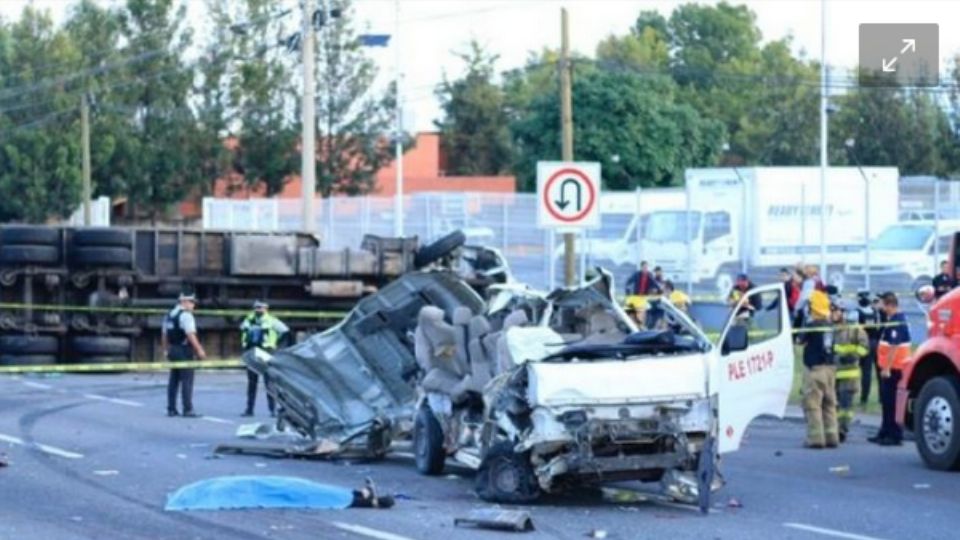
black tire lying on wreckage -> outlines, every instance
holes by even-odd
[[[441,426],[429,407],[424,406],[419,409],[415,418],[413,436],[414,453],[417,469],[421,474],[434,476],[442,473],[446,459],[446,455],[443,445],[444,438]]]
[[[458,230],[450,233],[430,244],[419,249],[415,255],[414,260],[415,267],[420,268],[424,267],[448,255],[466,243],[466,235],[462,231]]]
[[[491,447],[482,461],[475,480],[476,491],[478,496],[485,501],[513,504],[525,504],[534,502],[540,497],[541,491],[532,466],[529,452],[518,453],[514,451],[514,444],[508,441],[501,441]]]

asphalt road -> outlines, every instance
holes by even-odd
[[[195,397],[201,420],[165,417],[164,374],[70,375],[54,378],[0,377],[0,454],[10,465],[0,469],[0,539],[92,539],[96,538],[171,539],[411,539],[582,538],[599,528],[615,539],[784,539],[913,540],[954,538],[960,525],[960,475],[925,470],[912,445],[884,449],[865,443],[866,429],[855,431],[852,441],[839,450],[810,451],[800,448],[804,428],[798,422],[763,420],[752,425],[743,450],[725,459],[723,470],[728,485],[715,496],[714,510],[706,517],[689,507],[660,501],[653,497],[631,502],[610,502],[594,489],[552,498],[529,508],[537,531],[524,534],[453,528],[453,518],[486,505],[472,494],[472,473],[451,465],[446,476],[427,479],[416,474],[410,454],[398,453],[379,463],[297,461],[245,456],[209,457],[216,443],[233,441],[243,403],[244,378],[238,373],[201,373]],[[370,475],[384,491],[403,495],[391,510],[352,509],[337,511],[252,510],[208,512],[165,512],[163,508],[168,493],[200,479],[237,474],[287,475],[353,488]],[[850,472],[831,472],[831,468],[846,466]]]

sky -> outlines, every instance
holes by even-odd
[[[570,17],[571,46],[575,51],[591,56],[598,42],[609,35],[626,33],[641,10],[656,10],[667,16],[681,1],[671,0],[404,0],[354,0],[360,32],[391,34],[393,38],[389,47],[370,49],[370,55],[380,68],[380,84],[385,84],[395,76],[398,45],[404,100],[405,129],[418,131],[433,129],[433,121],[441,113],[432,91],[445,75],[454,78],[463,72],[462,62],[453,53],[463,50],[473,38],[499,57],[497,69],[506,70],[522,66],[532,53],[546,47],[558,47],[560,38],[560,8],[567,7]],[[849,68],[856,66],[858,54],[858,28],[861,23],[939,23],[941,73],[946,70],[945,60],[960,53],[960,2],[953,0],[826,0],[826,61],[828,65]],[[753,10],[765,41],[792,35],[796,52],[819,59],[821,51],[821,0],[746,0],[741,2]],[[0,0],[0,16],[15,19],[26,4],[50,10],[58,21],[65,17],[69,0]],[[204,0],[187,0],[190,20],[204,20]],[[282,5],[297,6],[294,0],[278,0]],[[100,4],[116,4],[121,0],[100,0]]]

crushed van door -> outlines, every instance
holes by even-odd
[[[747,427],[752,420],[763,415],[784,416],[793,380],[794,358],[790,318],[782,286],[778,284],[760,287],[749,291],[734,308],[718,343],[719,353],[711,379],[712,389],[718,396],[717,430],[718,450],[721,454],[737,450]],[[752,303],[758,306],[749,317],[736,316]]]

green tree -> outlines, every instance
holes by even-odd
[[[317,35],[317,111],[319,155],[317,161],[317,191],[324,196],[339,193],[354,195],[368,193],[375,187],[375,174],[393,158],[393,150],[390,144],[396,95],[394,87],[379,95],[371,89],[377,74],[377,67],[365,54],[353,29],[352,0],[330,0],[327,4],[330,10],[339,10],[341,17],[329,19]]]
[[[605,188],[617,190],[632,189],[638,186],[667,186],[681,183],[684,169],[713,163],[724,139],[722,125],[718,122],[704,119],[691,107],[673,101],[674,83],[667,77],[638,77],[629,73],[599,69],[590,65],[576,71],[573,93],[574,125],[574,152],[578,160],[601,162]],[[535,161],[560,159],[560,128],[557,90],[537,96],[530,105],[530,113],[512,125],[514,137],[523,153],[516,172],[524,188],[531,189],[535,186]]]
[[[496,175],[508,170],[512,164],[513,156],[503,90],[493,82],[494,67],[497,57],[487,54],[476,41],[470,41],[469,51],[458,55],[466,64],[467,72],[462,78],[452,81],[446,78],[436,93],[445,117],[435,123],[440,130],[443,149],[447,158],[447,171],[452,174],[465,175]]]
[[[598,44],[596,52],[597,61],[619,68],[642,69],[656,73],[662,72],[668,65],[670,60],[669,51],[669,37],[666,20],[658,12],[642,11],[630,33],[623,36],[610,35]]]
[[[80,178],[79,125],[77,121],[77,95],[68,92],[74,80],[67,76],[71,68],[79,63],[79,55],[66,34],[55,28],[49,14],[27,7],[16,22],[9,24],[0,21],[0,221],[43,222],[50,218],[64,217],[78,206],[80,194]]]

